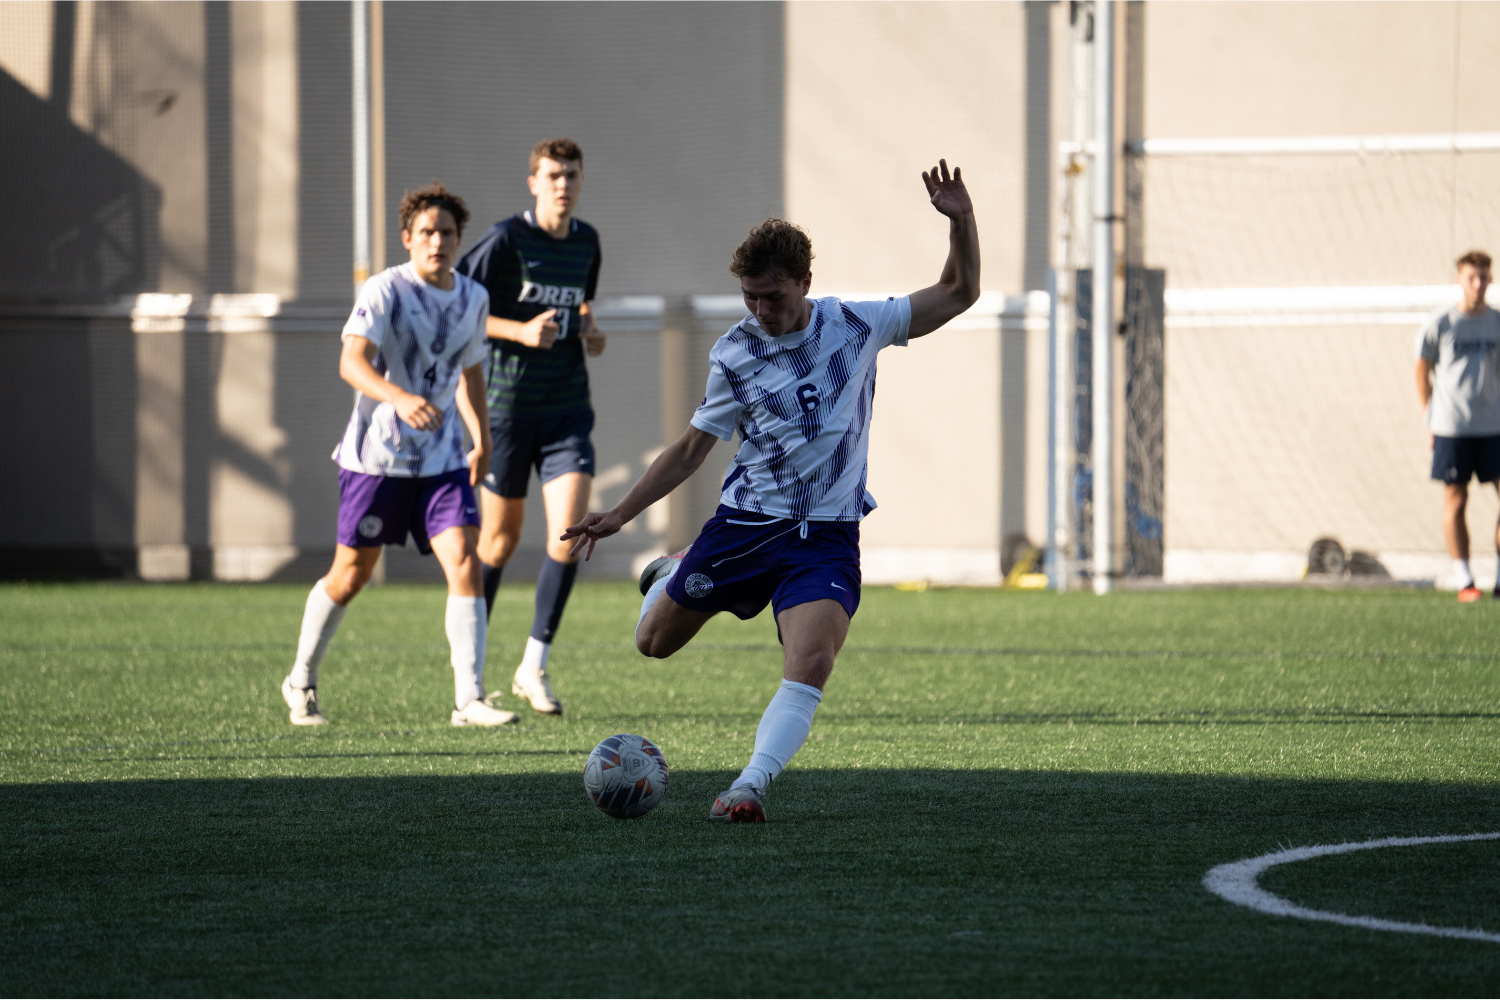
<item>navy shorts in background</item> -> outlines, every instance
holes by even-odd
[[[742,619],[754,618],[770,602],[776,615],[788,607],[823,599],[837,599],[851,618],[859,605],[861,581],[858,522],[789,520],[720,505],[716,514],[704,526],[667,585],[666,592],[680,606],[702,612],[728,611]]]
[[[1500,482],[1500,436],[1472,437],[1452,437],[1434,436],[1431,478],[1451,485],[1468,483],[1475,475],[1483,483]]]
[[[592,408],[543,417],[512,416],[492,417],[491,425],[493,449],[489,472],[483,479],[483,486],[497,495],[508,498],[526,497],[531,469],[536,469],[543,484],[569,472],[595,473],[595,454],[590,435],[595,421]]]

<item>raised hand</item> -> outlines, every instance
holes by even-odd
[[[922,177],[932,204],[940,213],[952,220],[973,212],[973,206],[961,176],[961,168],[954,167],[951,177],[945,160],[940,160],[938,166],[923,172]]]

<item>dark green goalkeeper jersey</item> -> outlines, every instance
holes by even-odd
[[[557,309],[554,320],[561,328],[552,349],[543,350],[492,338],[487,366],[487,403],[491,416],[549,416],[590,407],[589,388],[580,331],[579,307],[594,298],[600,266],[600,247],[596,229],[574,218],[566,238],[556,239],[535,226],[533,212],[526,211],[494,224],[462,258],[456,268],[489,290],[491,316],[524,322],[549,309]]]

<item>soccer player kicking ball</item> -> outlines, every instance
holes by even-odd
[[[859,600],[861,582],[858,523],[876,504],[865,488],[878,351],[932,332],[973,305],[979,294],[979,245],[971,201],[959,174],[943,163],[922,176],[933,206],[950,220],[950,252],[938,283],[908,296],[879,302],[843,302],[836,298],[810,299],[812,245],[802,229],[775,218],[754,229],[735,252],[731,266],[751,313],[720,338],[711,351],[706,397],[682,437],[666,449],[614,509],[590,514],[563,535],[588,557],[596,545],[694,474],[717,441],[739,433],[743,441],[723,487],[720,507],[687,550],[649,565],[640,581],[645,598],[636,633],[637,648],[647,656],[665,658],[682,648],[714,614],[724,610],[748,620],[771,602],[784,652],[784,680],[762,716],[749,765],[712,806],[710,817],[735,822],[763,822],[765,790],[804,743]]]
[[[342,334],[341,377],[357,390],[353,413],[333,456],[340,467],[338,543],[332,568],[308,595],[295,664],[281,687],[294,725],[325,724],[316,696],[318,668],[351,600],[368,582],[384,544],[404,545],[410,533],[422,554],[435,553],[446,575],[449,593],[445,621],[455,682],[454,726],[493,726],[516,721],[516,713],[498,710],[485,700],[483,681],[486,635],[481,573],[476,551],[479,519],[473,491],[492,451],[484,395],[483,370],[488,293],[480,285],[452,271],[463,226],[470,216],[462,200],[438,183],[405,194],[400,207],[403,245],[410,251],[410,262],[390,268],[366,282]],[[467,398],[468,430],[474,445],[466,454],[456,397],[460,386]]]
[[[594,422],[584,355],[599,356],[606,338],[598,332],[589,303],[594,296],[601,264],[597,231],[573,216],[582,186],[582,150],[570,139],[547,139],[532,148],[528,184],[536,206],[493,225],[459,263],[458,270],[484,285],[490,294],[488,378],[488,406],[495,451],[481,491],[482,523],[478,552],[482,563],[487,616],[492,609],[503,570],[519,543],[530,476],[534,467],[541,481],[550,538],[585,514],[596,464],[590,435]],[[563,541],[550,542],[536,584],[534,620],[523,657],[513,677],[512,691],[542,714],[561,714],[562,708],[550,685],[546,669],[552,645],[577,572],[577,557]]]

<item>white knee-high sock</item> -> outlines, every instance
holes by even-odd
[[[1461,588],[1474,586],[1474,580],[1468,559],[1454,559],[1452,564],[1455,580]]]
[[[780,688],[765,711],[757,731],[754,751],[748,764],[731,787],[752,786],[762,791],[779,775],[808,737],[815,712],[822,698],[822,692],[816,687],[784,679]]]
[[[640,625],[647,613],[664,592],[669,582],[680,567],[682,560],[678,560],[671,570],[652,584],[643,600],[636,630],[637,636]]]
[[[329,645],[339,628],[346,608],[337,604],[329,596],[321,579],[311,589],[306,602],[296,658],[291,674],[291,686],[298,688],[312,688],[317,686],[318,668],[325,656]]]
[[[470,702],[484,697],[483,676],[487,635],[487,622],[485,598],[450,596],[447,601],[445,620],[446,632],[450,643],[451,663],[454,671],[455,707],[461,710]]]

